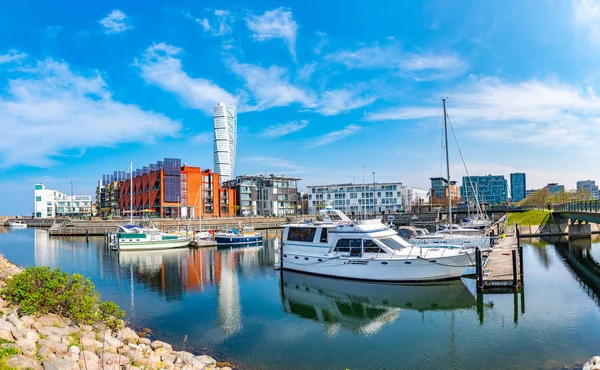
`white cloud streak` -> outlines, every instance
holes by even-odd
[[[285,8],[281,7],[270,11],[266,11],[263,15],[249,15],[245,18],[248,28],[253,32],[252,37],[258,41],[263,41],[281,38],[285,41],[294,60],[296,59],[296,51],[295,47],[296,41],[296,37],[298,26],[292,16],[292,12]]]
[[[352,88],[346,89],[341,89],[325,91],[321,96],[318,103],[318,107],[316,110],[324,116],[332,116],[366,106],[374,102],[378,98],[371,96],[365,97],[361,96],[362,92],[361,90]]]
[[[277,138],[296,132],[300,131],[308,126],[309,122],[306,120],[301,120],[299,121],[294,121],[287,123],[272,125],[266,128],[266,129],[259,133],[259,136],[270,138]]]
[[[47,59],[30,68],[22,70],[19,78],[9,80],[6,95],[0,97],[0,130],[3,134],[3,138],[0,142],[0,166],[5,167],[24,165],[40,167],[49,167],[56,163],[56,157],[75,151],[83,152],[88,147],[109,147],[124,143],[153,141],[156,137],[175,136],[180,131],[181,124],[157,113],[144,111],[138,107],[113,100],[104,80],[98,71],[88,76],[73,72],[67,64]]]
[[[357,125],[352,124],[345,127],[344,129],[330,132],[318,137],[313,138],[308,140],[304,148],[313,148],[325,145],[341,140],[345,138],[353,135],[359,132],[362,128]]]
[[[23,59],[27,57],[27,54],[20,52],[16,50],[7,50],[9,51],[5,54],[0,54],[0,64],[7,63],[15,62],[19,62]]]
[[[342,64],[351,69],[390,69],[420,81],[448,78],[456,76],[464,72],[467,68],[467,63],[454,54],[449,53],[445,54],[424,53],[418,54],[405,52],[396,44],[381,46],[378,45],[360,48],[354,51],[348,50],[340,50],[336,52],[325,56],[326,60]]]
[[[110,34],[117,34],[133,27],[127,23],[127,17],[122,11],[115,9],[107,16],[98,22],[105,28],[105,33]]]
[[[494,140],[506,140],[543,146],[578,147],[586,147],[593,144],[585,138],[597,136],[600,132],[600,101],[592,89],[582,89],[555,81],[546,81],[532,80],[516,83],[509,83],[496,78],[480,78],[445,95],[450,97],[448,112],[455,126],[469,126],[468,134],[481,139]],[[400,120],[414,120],[441,116],[441,103],[438,107],[426,106],[415,106],[394,108],[370,114],[365,117],[368,121]]]
[[[176,47],[163,43],[153,45],[148,48],[140,60],[136,60],[136,64],[141,70],[142,77],[147,83],[155,85],[165,90],[175,94],[186,106],[198,109],[208,114],[212,115],[214,106],[220,102],[224,102],[229,105],[236,105],[239,99],[209,80],[201,78],[192,78],[183,71],[181,60],[177,57],[181,54],[182,50]]]
[[[590,40],[596,43],[600,42],[600,1],[596,0],[575,0],[572,2],[573,6],[574,23],[580,28],[583,33],[586,33]]]

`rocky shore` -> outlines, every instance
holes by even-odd
[[[173,369],[203,369],[232,370],[227,366],[222,366],[211,357],[206,355],[198,356],[186,351],[174,351],[170,344],[157,340],[153,341],[140,335],[127,326],[115,332],[103,327],[95,327],[88,325],[79,325],[67,319],[51,314],[36,317],[23,315],[18,306],[11,306],[0,298],[0,362],[0,369],[7,365],[12,368],[49,369]],[[5,280],[23,270],[0,256],[0,289],[6,286]]]

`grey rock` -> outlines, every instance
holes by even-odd
[[[108,335],[104,337],[103,336],[103,341],[108,345],[112,347],[119,347],[123,345],[123,342],[118,339]]]
[[[93,327],[90,325],[83,324],[81,325],[80,326],[81,331],[87,332],[91,332],[93,331]]]
[[[24,339],[29,340],[33,340],[31,341],[37,342],[40,338],[39,334],[34,330],[26,328],[25,328],[21,330],[21,334],[22,334]]]
[[[74,354],[79,355],[79,354],[81,351],[79,347],[77,346],[71,346],[68,348],[69,352]]]
[[[97,348],[102,348],[103,344],[100,342],[94,339],[86,337],[82,337],[81,339],[80,337],[80,345],[83,349],[87,349],[94,350]]]
[[[39,334],[47,336],[55,335],[63,337],[68,335],[69,333],[70,335],[70,331],[68,328],[54,327],[42,327],[37,330]]]
[[[54,314],[46,314],[48,315],[43,315],[39,317],[36,321],[40,328],[43,327],[63,326],[65,324],[63,320],[58,316]]]
[[[61,358],[54,358],[52,359],[43,361],[43,366],[45,370],[79,370],[79,366],[77,362],[71,359]]]
[[[7,306],[8,304],[4,299],[0,298],[0,308],[8,307]]]
[[[10,330],[0,329],[0,338],[9,341],[14,341],[14,338]]]
[[[101,361],[102,361],[104,365],[117,364],[121,366],[123,366],[128,363],[129,363],[129,359],[126,357],[122,355],[110,353],[106,353],[101,357]]]
[[[207,355],[201,355],[203,356],[198,356],[195,358],[207,365],[212,365],[216,364],[216,360],[213,358]]]
[[[152,349],[164,348],[168,350],[172,350],[172,346],[170,344],[157,340],[153,341],[151,344]]]
[[[124,367],[125,370],[138,370],[141,368],[128,364],[127,363]]]
[[[21,355],[16,355],[8,358],[7,361],[7,365],[12,368],[23,369],[30,368],[36,370],[41,368],[37,361],[31,358]]]
[[[42,339],[38,342],[41,346],[45,345],[51,349],[54,353],[58,355],[65,354],[69,351],[66,344],[58,342],[48,339]]]
[[[584,370],[600,370],[600,356],[594,356],[588,361],[584,364],[583,369]]]
[[[24,324],[20,321],[17,315],[13,313],[12,313],[7,317],[7,321],[13,325],[18,329],[20,329],[24,328]]]
[[[37,351],[36,343],[37,342],[24,339],[20,339],[16,341],[16,345],[21,348],[23,354],[27,356],[33,356],[35,355]]]
[[[141,344],[145,344],[150,346],[152,342],[151,341],[151,340],[147,338],[142,337],[138,339],[138,343]]]
[[[221,370],[232,370],[230,367],[226,366],[227,367],[222,367]]]
[[[53,357],[55,357],[54,353],[55,352],[46,345],[43,345],[38,349],[37,354],[41,359],[49,359]]]
[[[35,321],[35,318],[27,315],[20,318],[20,320],[24,325],[26,327],[30,329]]]
[[[201,370],[208,366],[203,362],[195,358],[193,360],[192,358],[191,364],[195,370],[196,369]]]
[[[178,352],[174,352],[172,353],[176,353],[178,357],[182,359],[184,363],[190,363],[193,358],[194,360],[195,356],[193,354],[185,351],[180,351]]]
[[[171,353],[166,353],[161,356],[162,360],[165,364],[174,364],[176,359],[176,356]]]

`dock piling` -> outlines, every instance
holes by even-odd
[[[475,252],[476,264],[477,286],[477,290],[482,290],[484,285],[483,284],[483,275],[482,256],[480,247],[476,247]]]
[[[518,286],[517,267],[517,262],[516,251],[514,250],[512,250],[512,258],[513,278],[513,287],[516,289]]]
[[[517,224],[515,224],[516,232],[517,243],[517,247],[519,262],[519,276],[521,283],[522,287],[524,285],[524,281],[523,262],[523,247],[520,242],[520,232]]]
[[[86,243],[89,243],[89,231],[90,230],[86,229]]]

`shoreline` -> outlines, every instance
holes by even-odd
[[[52,369],[177,369],[196,369],[233,370],[231,364],[217,361],[209,355],[198,355],[185,351],[175,351],[171,344],[158,340],[151,340],[147,336],[154,337],[150,331],[149,335],[140,335],[123,321],[122,329],[114,331],[103,327],[80,324],[54,314],[35,316],[24,315],[17,306],[11,306],[0,297],[0,360],[11,368]],[[8,260],[0,254],[0,290],[6,286],[5,280],[24,270]]]

